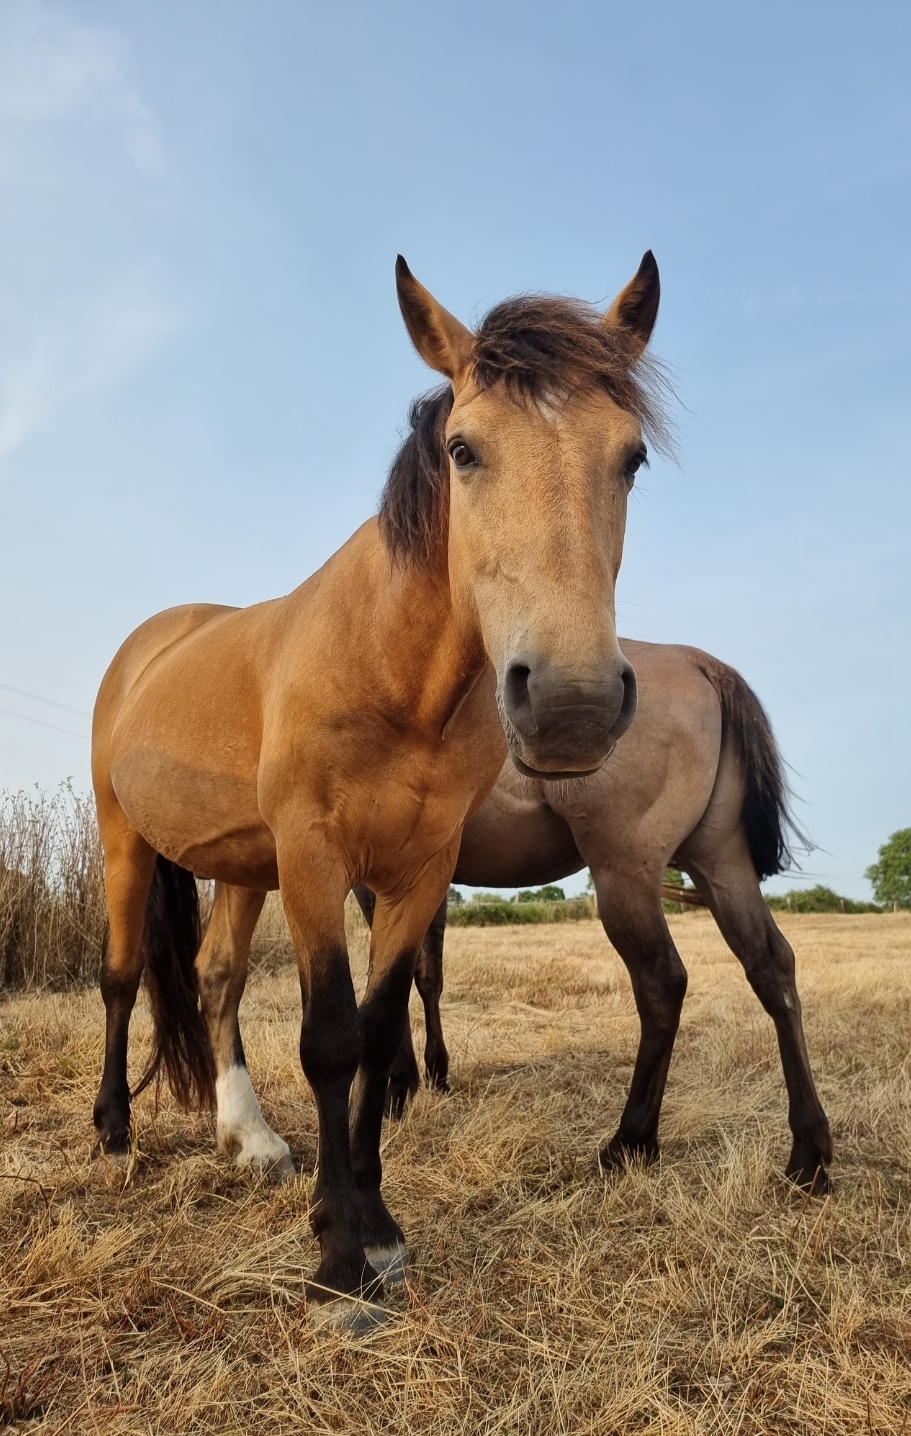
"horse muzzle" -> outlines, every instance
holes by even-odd
[[[514,765],[528,777],[550,779],[583,777],[597,770],[634,719],[637,705],[637,687],[634,669],[620,654],[596,674],[581,677],[555,665],[533,651],[517,654],[509,663],[498,685],[498,703]]]

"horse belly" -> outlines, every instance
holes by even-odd
[[[565,823],[543,804],[529,804],[520,809],[497,801],[500,794],[496,791],[465,827],[454,878],[456,882],[483,887],[515,887],[549,882],[570,875],[584,866],[571,832]]]
[[[277,888],[278,880],[274,837],[263,819],[258,806],[256,782],[230,773],[196,766],[168,753],[135,747],[116,761],[111,774],[118,800],[132,824],[157,852],[204,878],[261,889]]]

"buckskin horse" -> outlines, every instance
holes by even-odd
[[[645,436],[660,442],[663,431],[660,376],[645,351],[658,313],[659,275],[651,252],[603,316],[575,300],[533,296],[501,302],[472,333],[437,302],[399,258],[395,275],[402,316],[418,353],[447,383],[413,406],[410,433],[392,467],[378,512],[322,568],[288,596],[242,609],[200,604],[172,609],[148,620],[126,640],[103,679],[93,719],[92,766],[104,860],[109,933],[100,980],[106,1015],[104,1070],[94,1110],[100,1152],[123,1159],[130,1144],[127,1029],[144,968],[155,1022],[155,1054],[143,1082],[162,1064],[179,1100],[217,1101],[219,1141],[240,1160],[287,1163],[287,1148],[265,1128],[247,1073],[237,1020],[247,958],[240,952],[270,889],[280,888],[299,964],[303,1011],[299,1054],[317,1108],[319,1153],[311,1220],[321,1259],[307,1291],[316,1316],[353,1325],[406,1259],[404,1235],[381,1199],[380,1135],[389,1072],[407,1023],[407,1002],[420,943],[449,886],[464,823],[485,799],[507,756],[528,777],[571,778],[596,770],[634,719],[636,678],[617,641],[613,606],[630,488],[646,455]],[[367,990],[357,1008],[343,930],[346,894],[363,881],[377,894]],[[195,875],[217,880],[214,910],[201,947]]]
[[[662,878],[669,863],[688,873],[775,1026],[787,1092],[792,1145],[785,1174],[817,1196],[828,1191],[833,1139],[815,1087],[803,1032],[793,950],[774,922],[758,884],[789,865],[787,791],[774,735],[759,701],[736,671],[708,654],[686,647],[621,641],[622,648],[636,669],[639,697],[637,720],[596,775],[569,783],[523,778],[508,761],[493,791],[464,830],[454,879],[471,885],[514,887],[553,881],[590,866],[604,931],[629,970],[642,1028],[628,1098],[616,1132],[600,1154],[602,1167],[610,1169],[635,1156],[651,1161],[657,1156],[660,1109],[688,978],[661,910]],[[446,909],[445,899],[427,931],[415,977],[425,1010],[425,1067],[431,1083],[446,1088],[449,1063],[440,1018]],[[419,1080],[409,1024],[391,1073],[387,1107],[399,1115]],[[363,885],[355,893],[369,922],[375,900]]]

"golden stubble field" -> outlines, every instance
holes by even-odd
[[[453,1058],[453,1094],[422,1093],[404,1123],[385,1130],[386,1195],[411,1244],[413,1280],[390,1300],[391,1321],[366,1343],[310,1329],[301,1285],[316,1257],[305,1214],[315,1155],[314,1113],[297,1061],[299,998],[292,972],[252,978],[242,1011],[248,1056],[267,1118],[289,1141],[302,1176],[278,1188],[236,1170],[214,1152],[214,1118],[179,1113],[164,1093],[157,1114],[150,1092],[136,1105],[141,1155],[131,1174],[90,1159],[92,1098],[101,1063],[102,1005],[96,992],[11,998],[0,1007],[0,1427],[41,1432],[498,1433],[668,1433],[780,1433],[911,1435],[911,916],[790,917],[782,923],[797,953],[810,1049],[837,1140],[836,1196],[809,1202],[780,1176],[788,1150],[785,1097],[772,1028],[705,913],[670,919],[691,980],[663,1115],[661,1164],[605,1179],[596,1172],[597,1147],[615,1128],[634,1058],[637,1023],[626,974],[595,923],[450,932],[444,1015]],[[143,1012],[135,1020],[135,1071],[148,1026]],[[364,971],[365,936],[354,933],[354,966]]]

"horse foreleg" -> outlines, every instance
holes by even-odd
[[[359,1199],[353,1172],[349,1131],[349,1100],[352,1081],[360,1063],[363,1045],[363,1024],[356,1002],[345,938],[344,907],[348,883],[326,846],[314,847],[311,833],[300,834],[291,823],[277,843],[282,900],[297,954],[303,1010],[300,1043],[301,1066],[314,1095],[318,1124],[318,1167],[310,1214],[311,1226],[320,1246],[321,1261],[307,1291],[316,1316],[356,1327],[362,1315],[375,1315],[338,1297],[382,1295],[382,1282],[368,1261],[362,1240]]]
[[[246,983],[250,943],[266,893],[217,883],[211,915],[196,963],[201,1005],[216,1066],[217,1146],[240,1166],[252,1166],[281,1179],[295,1175],[288,1145],[269,1127],[263,1116],[249,1076],[239,1027],[238,1010]]]
[[[416,886],[404,896],[378,898],[372,932],[370,966],[367,988],[360,1009],[364,1035],[363,1050],[354,1093],[351,1138],[352,1161],[357,1188],[364,1246],[372,1265],[391,1281],[403,1277],[407,1257],[403,1233],[386,1208],[381,1195],[382,1168],[380,1146],[383,1113],[390,1071],[408,1022],[408,1000],[421,942],[447,888],[456,854],[447,850],[431,863]]]
[[[99,822],[104,850],[104,882],[108,924],[102,962],[100,985],[106,1016],[105,1049],[103,1074],[92,1114],[98,1137],[95,1154],[104,1154],[122,1162],[128,1156],[130,1144],[130,1095],[127,1078],[127,1055],[129,1024],[143,968],[143,939],[146,908],[157,854],[130,825],[111,794],[109,803],[99,802]]]
[[[629,970],[640,1021],[640,1040],[628,1097],[617,1132],[599,1156],[603,1167],[610,1170],[634,1156],[653,1161],[659,1153],[658,1130],[661,1106],[687,984],[687,974],[668,931],[660,901],[661,871],[650,874],[597,870],[593,872],[601,919],[608,937]]]

